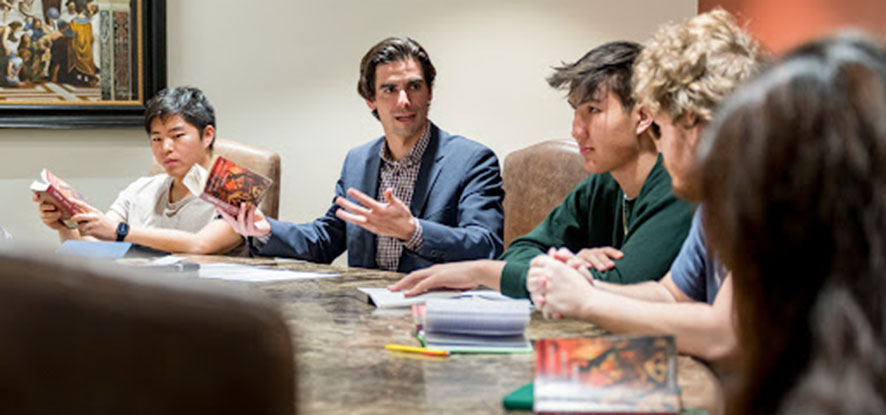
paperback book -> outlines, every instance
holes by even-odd
[[[676,370],[676,346],[673,336],[602,336],[590,338],[562,339],[543,339],[536,342],[536,376],[534,386],[534,411],[545,413],[670,414],[680,413],[681,407]]]
[[[528,300],[516,300],[503,297],[497,298],[478,296],[472,296],[454,299],[430,298],[423,304],[413,305],[413,315],[415,320],[419,339],[428,348],[460,353],[532,353],[532,345],[525,336],[525,331],[530,319],[530,306]]]
[[[453,290],[442,290],[430,291],[410,297],[406,297],[403,291],[393,292],[386,288],[364,287],[358,287],[357,289],[366,296],[366,301],[380,309],[385,308],[406,308],[416,304],[424,303],[428,300],[434,298],[456,298],[479,297],[491,299],[506,299],[501,293],[493,290],[473,290],[469,291]]]
[[[223,157],[219,156],[208,173],[203,191],[198,197],[214,205],[230,215],[237,216],[240,211],[241,204],[245,204],[247,209],[253,206],[258,206],[273,181],[269,178],[241,166]]]
[[[41,201],[50,203],[58,207],[62,215],[61,219],[64,224],[70,228],[76,228],[77,224],[70,220],[71,216],[83,212],[75,203],[74,200],[87,201],[83,196],[67,183],[46,169],[42,169],[40,179],[33,181],[30,187],[31,191],[35,193]]]

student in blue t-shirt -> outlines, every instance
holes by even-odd
[[[611,332],[675,334],[679,350],[711,362],[728,364],[734,361],[737,343],[732,321],[732,280],[707,247],[700,214],[697,208],[690,231],[669,271],[661,280],[629,285],[616,285],[593,279],[587,268],[606,269],[625,255],[610,247],[585,250],[574,254],[563,248],[533,259],[527,280],[527,287],[535,304],[546,316],[556,318],[565,316],[587,320]],[[689,200],[699,200],[698,179],[695,169],[695,151],[704,128],[711,119],[714,107],[736,87],[755,72],[759,66],[758,45],[725,11],[717,10],[694,17],[683,25],[662,27],[640,54],[634,67],[633,86],[638,103],[651,112],[660,132],[658,143],[676,195]],[[697,69],[700,61],[704,66],[700,76],[689,74]],[[701,56],[684,54],[687,49],[703,51]]]
[[[680,252],[671,267],[669,274],[674,286],[689,298],[695,301],[713,304],[720,290],[727,273],[726,269],[715,255],[709,254],[701,217],[703,208],[698,208],[695,213],[690,231],[681,248]]]

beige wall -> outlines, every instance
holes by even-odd
[[[623,0],[487,1],[355,0],[349,1],[257,0],[234,2],[212,0],[167,0],[168,84],[201,86],[216,106],[220,136],[247,141],[279,151],[283,160],[281,218],[293,221],[308,221],[327,210],[345,153],[350,148],[383,134],[356,91],[359,58],[373,43],[388,35],[409,35],[424,45],[439,71],[430,118],[450,133],[459,133],[489,145],[502,159],[511,151],[544,139],[569,137],[572,115],[560,92],[549,89],[543,79],[561,60],[575,60],[597,43],[619,39],[644,41],[658,24],[696,14],[696,0]],[[0,130],[0,192],[3,196],[1,223],[19,240],[57,245],[55,234],[40,223],[27,187],[43,167],[48,167],[83,192],[98,208],[105,209],[123,187],[146,171],[151,156],[142,128],[118,130]]]

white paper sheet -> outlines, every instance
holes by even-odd
[[[198,163],[194,163],[183,179],[183,184],[193,195],[198,197],[202,194],[210,173]]]
[[[162,266],[171,265],[183,262],[186,258],[182,256],[170,255],[165,256],[161,257],[151,260],[144,265],[153,266]]]
[[[199,278],[229,280],[234,281],[257,282],[264,282],[324,278],[337,277],[341,274],[327,273],[320,273],[301,271],[270,269],[238,264],[202,264],[198,274]]]

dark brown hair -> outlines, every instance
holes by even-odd
[[[806,45],[789,54],[725,101],[700,144],[705,227],[715,250],[733,273],[734,299],[742,363],[738,387],[728,393],[727,411],[731,414],[883,414],[886,400],[886,177],[886,50],[857,34],[846,34]]]
[[[422,68],[424,81],[431,90],[436,76],[436,71],[427,53],[420,44],[411,38],[395,37],[389,37],[374,45],[362,58],[360,66],[360,76],[357,87],[359,94],[364,98],[371,101],[375,99],[375,91],[376,69],[378,65],[414,59]]]
[[[634,42],[616,41],[603,44],[591,50],[574,63],[564,63],[559,67],[554,67],[554,73],[546,79],[552,88],[567,89],[570,96],[574,96],[581,103],[597,98],[611,90],[619,99],[625,110],[630,110],[634,104],[631,85],[632,69],[635,60],[642,50],[642,46]]]

